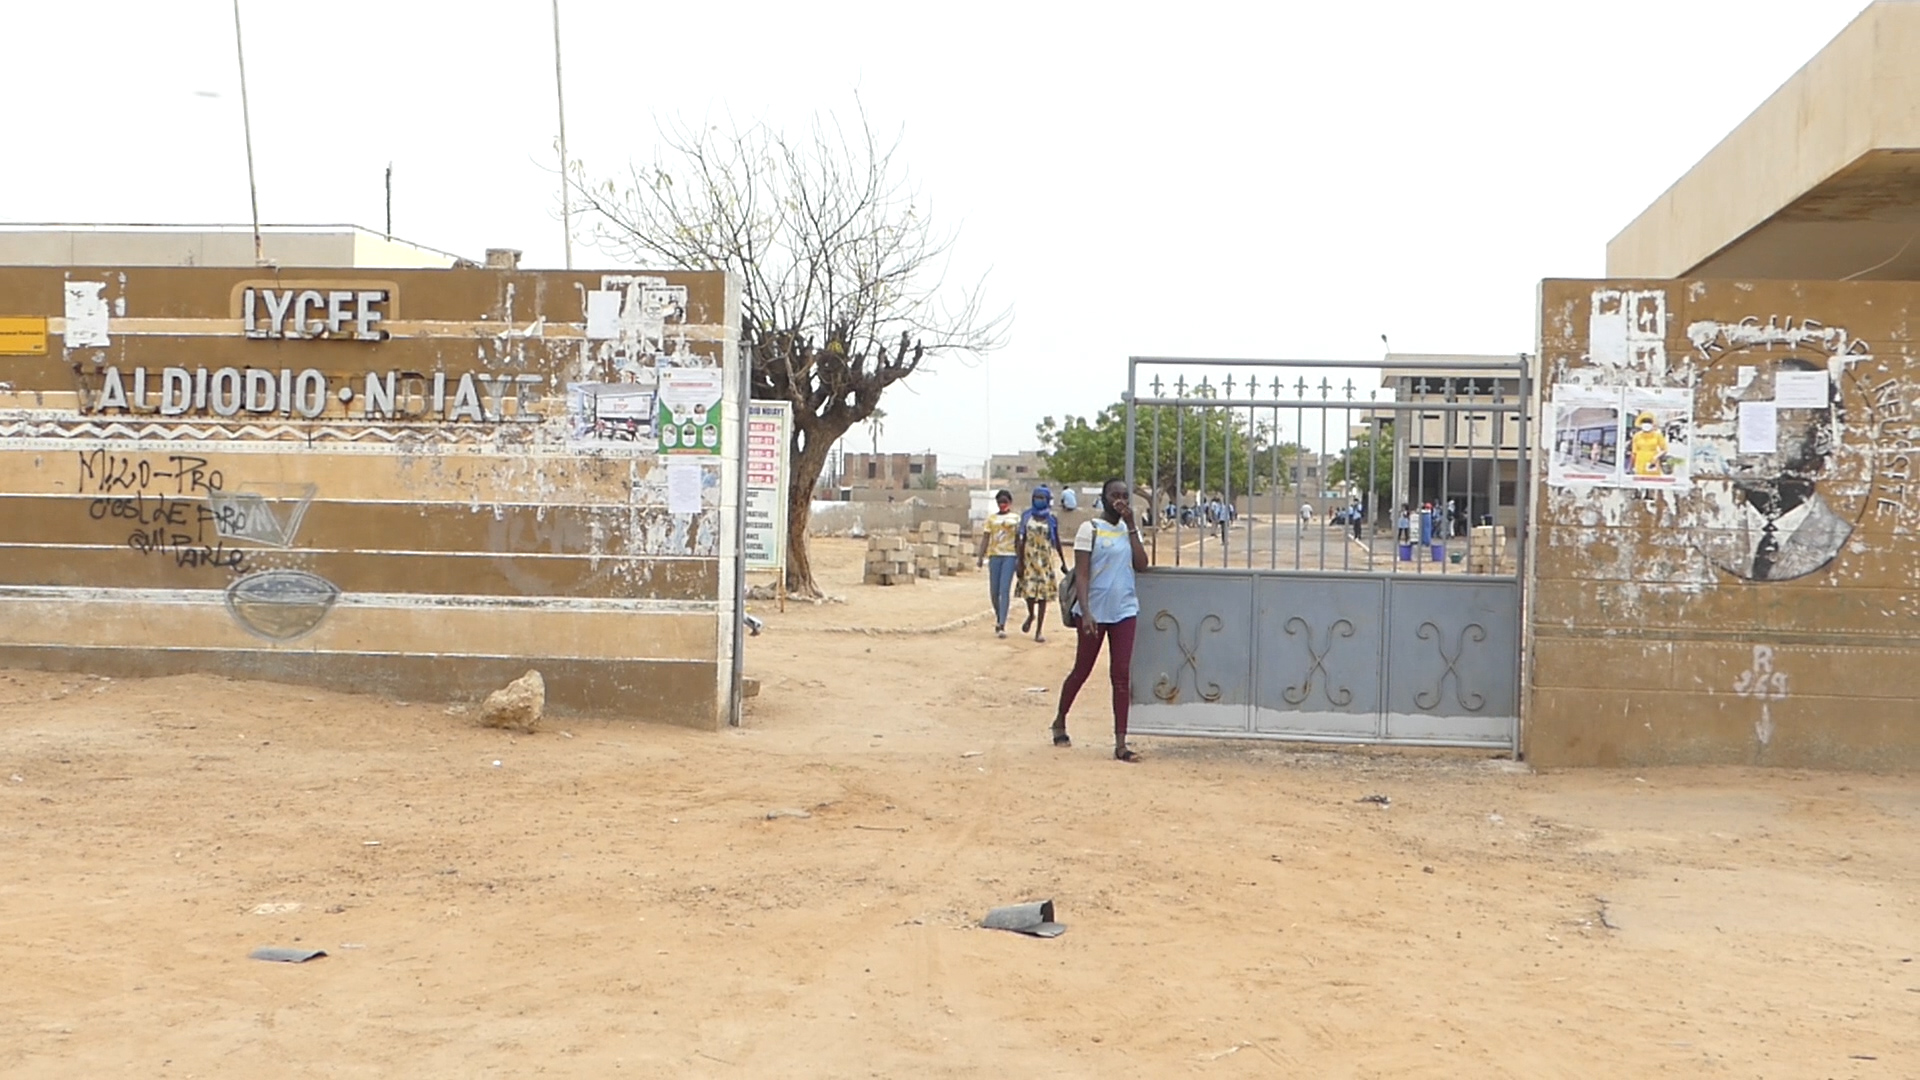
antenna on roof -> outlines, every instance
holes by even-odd
[[[567,172],[569,166],[567,155],[564,116],[564,95],[561,62],[561,42],[558,0],[552,0],[552,12],[556,77],[556,96],[559,124],[558,147],[561,160],[562,200],[565,269],[572,270],[570,195]]]
[[[259,218],[253,151],[251,142],[250,115],[244,61],[244,53],[239,0],[233,0],[236,46],[238,60],[243,118],[243,128],[245,139],[256,265],[265,265]]]

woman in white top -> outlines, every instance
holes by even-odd
[[[1076,695],[1090,676],[1103,641],[1107,642],[1114,718],[1115,759],[1127,762],[1138,761],[1138,755],[1128,747],[1126,737],[1130,687],[1130,667],[1138,609],[1136,573],[1148,567],[1148,556],[1141,542],[1126,483],[1114,478],[1102,486],[1102,516],[1083,523],[1074,538],[1074,595],[1066,601],[1079,613],[1078,642],[1074,667],[1063,685],[1057,716],[1051,730],[1055,746],[1070,746],[1065,722]]]

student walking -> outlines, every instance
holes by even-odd
[[[1027,602],[1028,614],[1022,628],[1022,634],[1032,630],[1036,643],[1045,643],[1044,626],[1047,603],[1058,599],[1060,567],[1064,565],[1064,555],[1059,537],[1059,523],[1051,508],[1051,492],[1046,486],[1035,489],[1030,508],[1022,513],[1017,528],[1017,573],[1021,596]]]
[[[1012,587],[1018,564],[1018,533],[1021,517],[1011,511],[1012,497],[1010,491],[1003,489],[995,494],[997,511],[984,520],[976,564],[984,566],[991,562],[988,577],[991,601],[996,620],[995,627],[996,637],[1007,637],[1005,628],[1009,613]]]
[[[1127,745],[1127,724],[1130,695],[1130,668],[1138,611],[1136,573],[1149,566],[1125,482],[1115,478],[1103,485],[1103,516],[1083,523],[1075,537],[1074,595],[1066,601],[1078,615],[1078,641],[1074,666],[1062,688],[1057,715],[1051,729],[1054,746],[1070,746],[1066,720],[1075,698],[1091,674],[1104,641],[1107,645],[1111,684],[1116,760],[1135,763],[1140,757]]]

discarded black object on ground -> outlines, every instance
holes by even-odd
[[[1054,921],[1054,907],[1051,899],[995,908],[989,912],[981,924],[985,928],[1008,930],[1032,936],[1050,938],[1059,936],[1067,929],[1064,925]]]
[[[303,963],[309,960],[328,955],[324,950],[283,947],[260,947],[252,951],[248,956],[253,959],[274,962]]]

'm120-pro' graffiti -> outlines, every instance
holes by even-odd
[[[233,510],[213,505],[208,497],[220,491],[225,477],[204,458],[176,455],[156,460],[95,450],[79,455],[80,492],[94,495],[86,510],[91,520],[129,526],[125,546],[144,555],[173,558],[176,566],[185,569],[207,568],[245,572],[247,551],[227,547],[221,537],[221,514]]]

